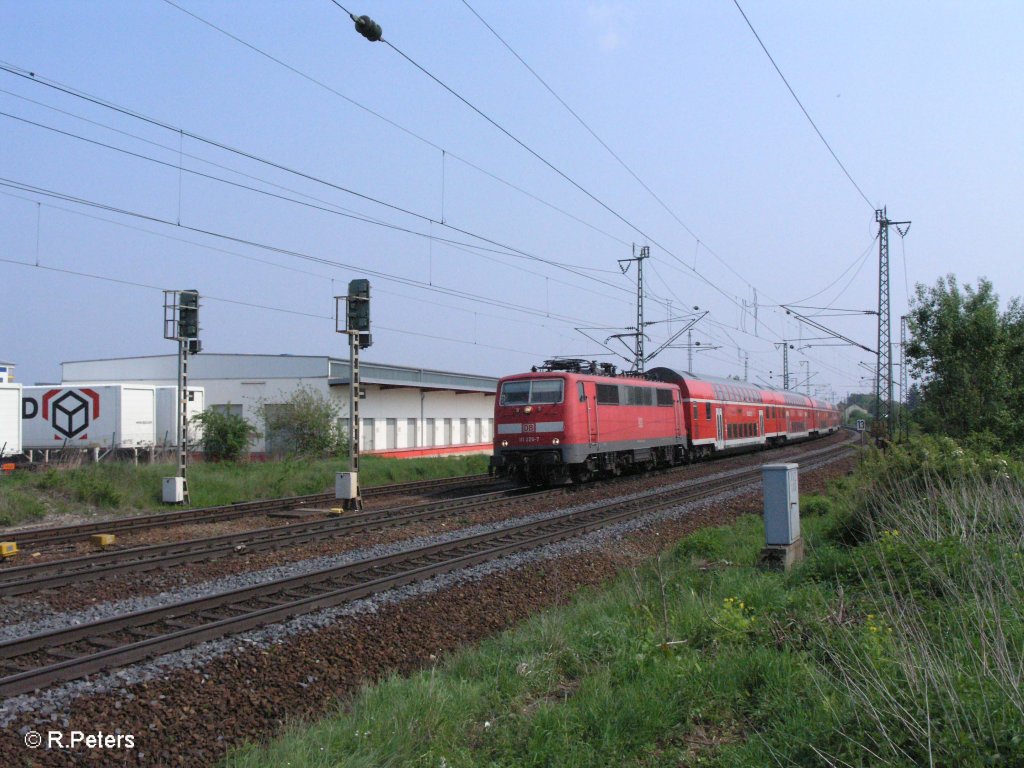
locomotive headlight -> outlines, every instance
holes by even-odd
[[[552,439],[552,445],[558,445],[561,443],[560,442],[559,438],[556,437]]]
[[[504,447],[508,447],[509,443],[508,440],[502,440],[501,442],[501,446]]]
[[[533,409],[532,406],[526,406],[523,410],[523,412],[527,414],[531,413]]]

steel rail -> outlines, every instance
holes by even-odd
[[[141,611],[0,643],[0,697],[7,697],[134,662],[343,603],[525,550],[569,538],[627,519],[747,485],[758,479],[760,467],[739,470],[712,481],[695,480],[688,485],[654,492],[532,522],[512,525],[495,531],[456,538],[448,542],[405,550],[380,558],[373,558],[193,600]],[[839,453],[850,449],[846,444],[817,452]]]
[[[236,553],[274,550],[318,540],[433,519],[458,510],[472,509],[490,502],[524,496],[522,489],[510,489],[439,502],[431,502],[394,509],[373,511],[344,517],[324,519],[167,543],[121,549],[40,563],[0,569],[0,596],[14,596],[119,574],[167,568],[196,561],[217,559]],[[564,487],[529,493],[531,499],[560,495],[566,491]]]
[[[5,538],[15,541],[21,550],[44,545],[63,544],[86,539],[97,533],[121,534],[169,525],[191,524],[227,520],[250,515],[300,508],[305,506],[335,502],[334,493],[325,492],[316,494],[235,503],[228,505],[155,513],[73,525],[23,529],[4,532]],[[460,477],[402,483],[371,487],[361,490],[364,498],[454,487],[472,487],[495,482],[489,475],[473,475]]]
[[[454,512],[481,509],[490,504],[564,495],[565,487],[530,492],[519,489],[501,490],[438,502],[431,502],[337,517],[325,518],[216,536],[116,550],[0,570],[0,596],[14,596],[126,573],[162,569],[192,562],[213,560],[234,554],[274,550],[376,529],[406,525],[450,515]]]

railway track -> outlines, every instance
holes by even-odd
[[[515,524],[491,532],[461,537],[448,542],[404,550],[384,557],[365,560],[191,600],[0,643],[0,699],[113,668],[330,607],[518,552],[570,538],[643,514],[658,511],[750,484],[760,477],[760,467],[742,469],[715,480],[699,481],[680,487],[656,490],[625,501],[619,500],[541,520]],[[811,452],[819,464],[850,448],[845,444]]]
[[[318,494],[234,503],[235,504],[133,516],[99,522],[41,528],[28,528],[6,533],[5,538],[15,541],[21,549],[58,545],[85,540],[97,533],[124,534],[163,526],[217,522],[247,516],[294,509],[337,502],[334,493],[326,492]],[[365,488],[362,492],[363,498],[438,490],[455,487],[474,487],[496,482],[488,474],[418,481]]]
[[[380,510],[336,518],[329,518],[208,537],[116,550],[47,562],[0,569],[0,596],[15,596],[121,574],[168,568],[189,563],[212,560],[237,554],[274,550],[377,529],[428,521],[460,511],[470,511],[487,504],[513,499],[535,501],[564,494],[564,487],[526,493],[521,489],[500,490],[457,499],[419,504],[396,509]],[[389,488],[408,489],[408,484]],[[416,489],[430,486],[415,484]]]
[[[378,529],[427,521],[462,511],[471,511],[482,506],[510,500],[531,502],[565,493],[564,487],[531,492],[520,489],[500,490],[461,498],[335,517],[203,538],[110,551],[49,562],[8,568],[0,571],[0,596],[14,596],[126,573],[162,569],[188,563],[211,560],[235,554],[273,550]]]

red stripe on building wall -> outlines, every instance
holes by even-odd
[[[387,458],[415,458],[461,454],[470,454],[493,453],[493,443],[486,443],[449,446],[435,446],[411,449],[398,449],[374,451],[362,451],[360,455],[372,455]]]

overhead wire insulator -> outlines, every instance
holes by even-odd
[[[382,37],[382,27],[374,21],[369,16],[363,15],[358,17],[352,17],[354,21],[356,31],[367,39],[372,42],[380,41]]]

